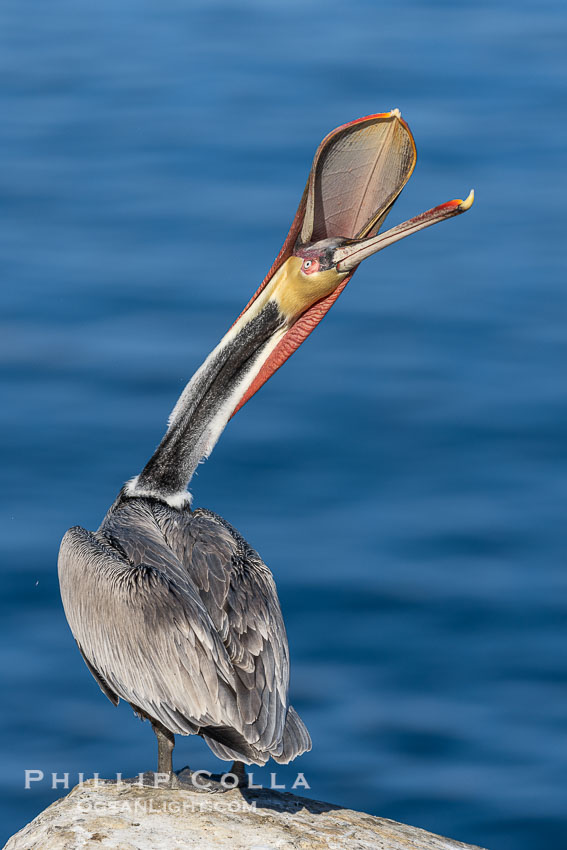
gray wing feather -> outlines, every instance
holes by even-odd
[[[186,734],[201,725],[216,724],[225,721],[219,699],[219,683],[233,687],[234,675],[223,643],[211,626],[208,614],[198,595],[187,586],[181,589],[156,567],[144,564],[134,566],[96,535],[79,528],[73,528],[65,535],[61,546],[59,569],[62,598],[69,624],[82,652],[113,693],[131,703],[175,732]]]
[[[234,669],[237,704],[240,722],[239,729],[247,742],[259,749],[280,752],[288,705],[289,661],[287,638],[273,576],[260,557],[226,521],[209,511],[199,509],[190,515],[165,513],[160,525],[168,545],[186,565],[212,620],[220,635]]]
[[[96,535],[77,527],[66,533],[61,546],[59,565],[61,591],[67,620],[91,671],[108,697],[121,697],[175,733],[199,732],[218,755],[263,764],[271,756],[280,761],[288,761],[312,746],[306,729],[287,701],[289,666],[287,639],[273,577],[259,556],[227,522],[208,511],[176,511],[158,503],[134,499],[118,510],[111,510]]]

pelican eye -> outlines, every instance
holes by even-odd
[[[301,270],[306,274],[311,274],[315,272],[319,271],[320,265],[319,260],[315,259],[304,259],[302,265]]]

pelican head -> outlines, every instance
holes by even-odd
[[[404,237],[470,209],[474,195],[444,203],[382,233],[381,226],[412,173],[417,159],[414,139],[398,109],[358,119],[331,132],[318,146],[300,204],[287,237],[269,273],[230,329],[190,381],[172,413],[167,434],[140,476],[128,485],[130,494],[158,495],[175,505],[186,498],[185,488],[200,460],[209,454],[229,419],[243,406],[305,340],[332,306],[362,261]]]

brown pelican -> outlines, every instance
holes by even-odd
[[[124,486],[95,533],[76,526],[64,535],[59,556],[59,580],[66,617],[86,664],[106,696],[117,705],[121,697],[142,717],[150,720],[158,741],[158,771],[171,776],[174,735],[200,734],[219,758],[249,764],[286,763],[311,748],[310,734],[288,700],[289,656],[285,629],[273,577],[260,557],[227,521],[205,508],[191,509],[187,486],[198,464],[209,455],[229,420],[303,342],[331,307],[362,260],[410,234],[470,209],[474,197],[450,201],[380,234],[379,228],[412,173],[416,159],[415,141],[398,110],[358,119],[331,132],[317,149],[302,199],[285,243],[269,273],[242,313],[187,384],[171,415],[165,436],[141,473]]]

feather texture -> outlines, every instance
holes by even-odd
[[[68,622],[87,664],[105,694],[115,703],[124,698],[142,716],[158,721],[175,734],[200,734],[218,756],[263,765],[270,757],[287,762],[312,746],[306,728],[288,703],[289,659],[287,640],[273,576],[259,556],[229,524],[207,510],[176,510],[155,499],[119,497],[95,534],[78,527],[69,530],[61,543],[59,573],[62,598]]]

